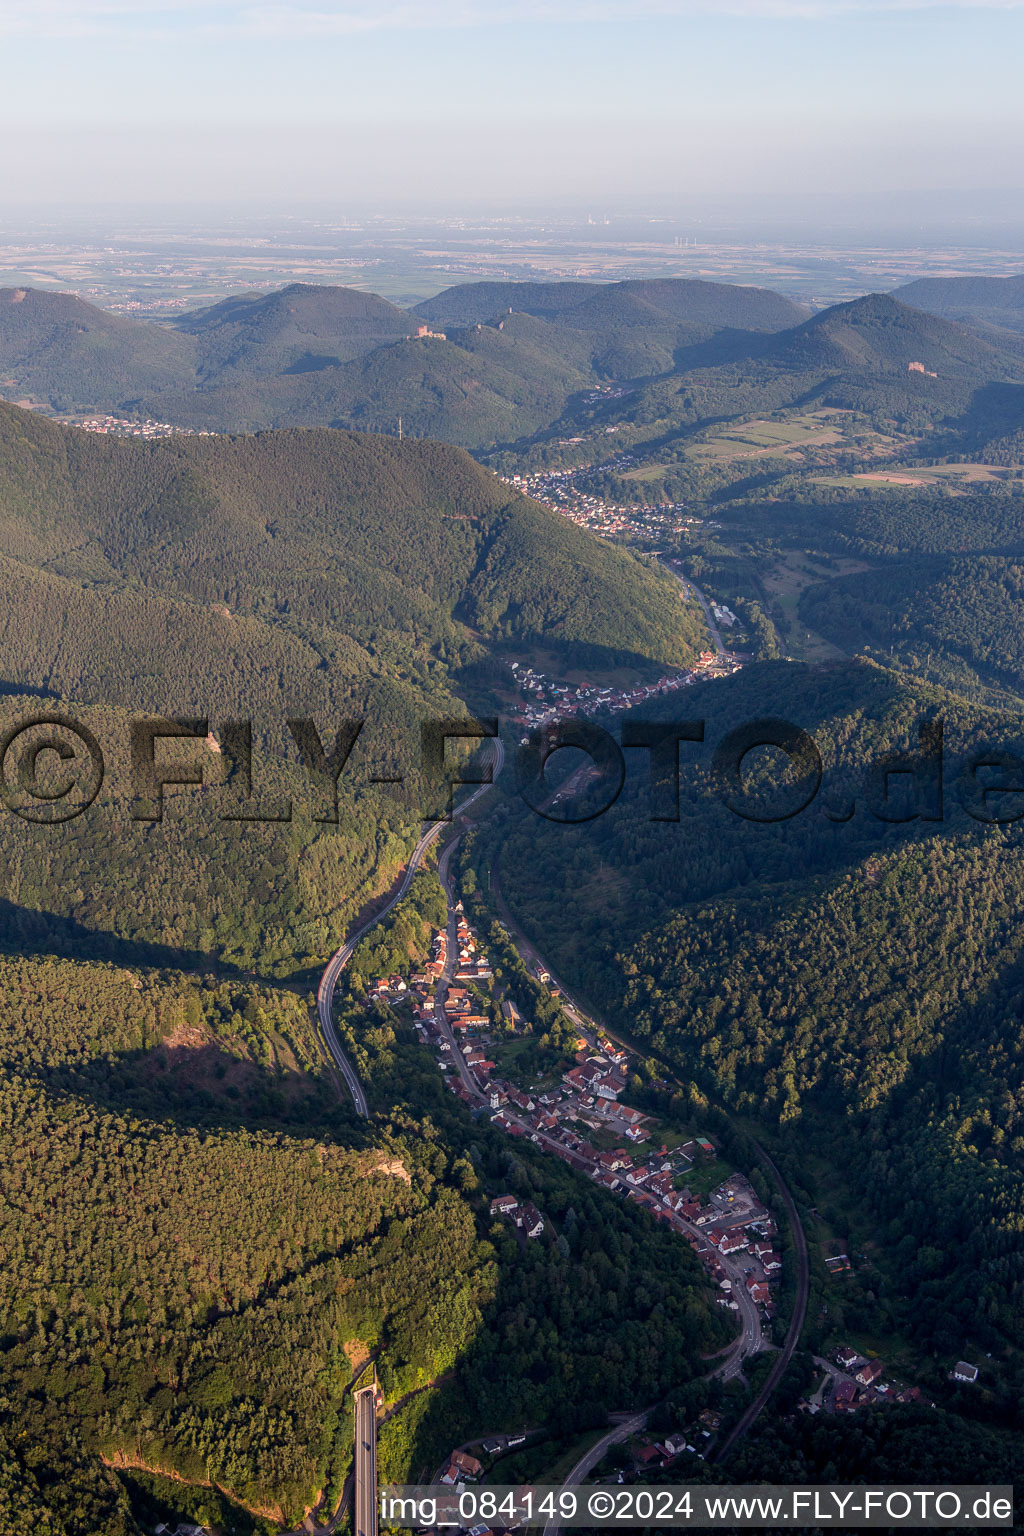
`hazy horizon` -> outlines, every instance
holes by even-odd
[[[1003,198],[1013,226],[1022,221],[1024,115],[1016,77],[1024,36],[1024,4],[1011,0],[949,5],[755,0],[717,6],[681,0],[485,4],[429,0],[417,6],[368,3],[199,7],[187,0],[129,6],[118,0],[51,0],[30,10],[1,0],[0,27],[10,61],[2,120],[19,153],[4,156],[0,189],[5,204],[34,208],[107,204],[139,209],[180,204],[435,208],[570,206],[604,216],[622,207],[679,210],[695,218],[751,204],[819,196],[830,219],[847,206],[860,218],[942,221],[944,200],[966,204],[984,188],[985,219],[999,227]],[[975,218],[965,206],[946,217]]]

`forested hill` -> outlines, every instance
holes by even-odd
[[[236,296],[197,312],[191,312],[175,322],[175,328],[195,340],[199,378],[205,381],[224,373],[246,377],[312,372],[347,360],[414,333],[417,323],[408,313],[376,295],[334,285],[291,284],[270,294]]]
[[[418,304],[413,311],[431,323],[463,325],[490,321],[504,312],[511,311],[559,320],[581,331],[632,323],[652,324],[656,318],[679,325],[773,331],[793,325],[807,315],[807,310],[773,291],[734,284],[675,278],[628,280],[611,284],[571,282],[484,282],[460,284]]]
[[[0,395],[15,398],[24,397],[49,403],[58,409],[103,407],[143,393],[157,393],[176,386],[193,375],[193,348],[188,339],[161,328],[111,314],[70,294],[46,292],[29,288],[0,288]]]
[[[798,326],[753,347],[750,354],[785,367],[904,375],[915,362],[942,380],[961,379],[980,384],[988,380],[1024,377],[1024,345],[1011,336],[995,339],[961,325],[920,311],[889,295],[873,294],[822,311]]]
[[[390,1417],[381,1439],[382,1480],[415,1477],[485,1425],[535,1425],[576,1436],[604,1424],[607,1402],[638,1409],[698,1377],[730,1333],[691,1254],[674,1234],[527,1145],[513,1159],[504,1136],[458,1109],[407,1024],[363,998],[349,1006],[374,1118],[356,1124],[323,1070],[306,1000],[287,990],[139,966],[0,952],[0,1108],[2,1392],[0,1396],[0,1529],[9,1536],[148,1536],[158,1523],[191,1518],[226,1532],[265,1536],[294,1527],[320,1498],[333,1511],[353,1460],[352,1381],[371,1358],[389,1406],[413,1398]],[[489,1215],[489,1197],[510,1187],[540,1202],[554,1235],[523,1250]]]
[[[148,443],[99,438],[0,404],[0,676],[6,712],[24,711],[24,691],[97,710],[95,725],[112,757],[109,793],[63,837],[0,819],[0,843],[8,868],[7,898],[18,908],[48,912],[55,941],[84,953],[110,954],[118,942],[162,947],[174,957],[217,956],[276,977],[310,970],[320,962],[359,904],[390,885],[426,811],[419,773],[421,720],[495,705],[488,679],[509,674],[496,659],[529,655],[538,643],[563,666],[660,668],[692,658],[701,645],[702,623],[668,575],[582,533],[572,524],[517,494],[461,451],[439,445],[315,430],[233,438],[177,438]],[[224,719],[251,717],[268,790],[294,799],[299,822],[290,830],[225,823],[197,796],[169,819],[140,859],[146,829],[131,822],[125,755],[128,712]],[[313,717],[327,743],[345,716],[367,720],[341,784],[341,836],[310,825],[313,811],[285,719]],[[377,789],[370,778],[400,775],[405,787]],[[192,817],[206,816],[198,842]]]
[[[388,1473],[407,1480],[486,1424],[553,1426],[577,1435],[602,1424],[610,1402],[638,1409],[699,1374],[728,1333],[690,1254],[670,1233],[527,1146],[514,1161],[497,1129],[470,1121],[393,1015],[359,995],[346,1006],[371,1115],[361,1120],[323,1063],[311,1001],[321,966],[365,907],[391,887],[430,807],[414,794],[423,719],[464,714],[467,675],[480,693],[498,661],[542,643],[563,665],[657,665],[691,656],[700,628],[673,581],[515,493],[457,448],[322,430],[143,442],[103,439],[0,404],[0,732],[42,712],[81,720],[101,744],[107,776],[86,814],[56,827],[0,816],[0,1121],[0,1529],[4,1536],[132,1536],[188,1517],[247,1536],[293,1527],[320,1500],[335,1509],[353,1453],[350,1381],[372,1357],[389,1404],[421,1392],[382,1438]],[[162,821],[133,818],[128,726],[138,715],[209,717],[211,736],[164,744],[203,781],[167,791]],[[311,717],[328,752],[344,717],[367,717],[339,786],[337,815],[300,765],[284,719]],[[253,718],[255,798],[275,820],[225,818],[226,719]],[[489,1220],[489,1199],[510,1184],[540,1201],[555,1232],[524,1253]],[[400,910],[404,962],[417,963],[445,910],[435,875],[421,874]]]
[[[936,315],[970,324],[998,327],[1017,332],[1024,331],[1024,275],[1005,277],[958,277],[918,279],[896,290],[895,295],[900,301]]]
[[[1019,410],[999,393],[1024,382],[1024,340],[1009,330],[966,324],[904,304],[894,295],[872,294],[813,314],[770,290],[683,278],[602,283],[473,283],[456,286],[407,312],[372,294],[337,286],[296,283],[269,294],[237,296],[164,324],[114,317],[69,295],[10,289],[0,293],[0,396],[37,402],[63,413],[101,408],[218,434],[316,426],[364,432],[431,438],[485,452],[515,443],[517,453],[583,441],[608,452],[603,429],[623,432],[614,447],[628,451],[650,439],[811,401],[858,411],[926,433],[940,425],[953,447],[1006,437],[992,452],[1014,454]]]
[[[680,500],[716,487],[720,466],[708,465],[695,450],[702,432],[710,438],[726,423],[741,425],[783,412],[852,411],[871,419],[875,431],[898,430],[925,438],[941,431],[941,452],[972,450],[996,437],[1006,440],[992,446],[1002,462],[1012,462],[1021,412],[1015,396],[1024,380],[1024,339],[1010,333],[978,330],[914,309],[891,296],[874,294],[826,309],[783,330],[720,329],[676,347],[666,371],[635,380],[619,395],[577,397],[547,432],[537,432],[528,450],[537,466],[564,462],[567,443],[582,442],[577,454],[598,465],[609,459],[604,433],[616,431],[616,450],[656,464],[685,463],[687,468],[672,487]],[[650,336],[641,328],[622,334],[633,354]],[[628,477],[606,487],[606,494],[636,491]],[[792,472],[793,458],[774,467]]]
[[[559,417],[570,398],[603,379],[645,377],[672,370],[676,352],[725,331],[768,332],[796,325],[806,312],[773,292],[735,285],[670,279],[609,284],[470,284],[408,313],[372,294],[337,286],[296,283],[271,294],[238,296],[164,324],[112,317],[72,296],[15,289],[0,297],[0,392],[15,400],[24,397],[62,411],[112,409],[201,429],[232,431],[299,425],[394,431],[401,416],[406,434],[481,447],[526,437]],[[417,337],[416,331],[434,327],[443,311],[445,333]]]
[[[1024,1264],[1024,1069],[1021,1022],[1022,935],[1017,913],[1024,898],[1024,849],[1020,821],[981,821],[959,771],[977,747],[1021,754],[1020,714],[967,705],[956,695],[862,662],[815,666],[777,662],[758,665],[690,696],[690,713],[706,721],[704,743],[681,754],[679,823],[652,822],[644,769],[606,815],[578,827],[537,827],[515,813],[478,857],[500,865],[503,896],[528,933],[542,935],[546,954],[617,1026],[679,1074],[698,1104],[706,1094],[759,1125],[803,1202],[811,1246],[841,1231],[858,1272],[812,1307],[804,1345],[822,1354],[828,1337],[850,1330],[887,1356],[909,1337],[917,1377],[947,1394],[946,1374],[967,1341],[986,1356],[987,1399],[962,1410],[1019,1433],[1024,1361],[1024,1321],[1019,1280]],[[766,753],[750,753],[735,815],[709,772],[713,751],[730,729],[771,714],[811,732],[825,764],[821,788],[809,807]],[[878,766],[920,750],[919,722],[943,722],[945,786],[941,809],[905,771],[892,774],[883,806]],[[985,815],[1012,815],[1008,796],[991,795]]]
[[[807,315],[807,310],[768,290],[687,279],[628,280],[613,284],[487,283],[462,285],[424,302],[415,311],[435,324],[495,324],[504,315],[522,314],[543,319],[575,354],[584,343],[591,367],[600,378],[633,379],[672,371],[678,351],[730,332],[773,333],[796,325]]]
[[[771,332],[799,323],[807,312],[773,292],[734,285],[671,279],[610,284],[463,284],[405,314],[372,295],[298,285],[259,299],[232,300],[178,323],[197,344],[199,386],[148,398],[146,408],[158,416],[192,426],[224,429],[320,424],[364,430],[394,430],[400,416],[406,432],[479,447],[526,437],[559,417],[568,400],[601,380],[646,377],[672,370],[678,349],[704,342],[722,332]],[[443,328],[443,334],[415,339],[416,324]]]
[[[769,290],[683,278],[602,283],[474,283],[457,286],[406,312],[375,295],[341,287],[296,283],[269,294],[236,296],[165,325],[117,318],[71,296],[20,289],[0,293],[0,394],[37,401],[61,411],[111,409],[199,430],[230,432],[314,426],[395,434],[401,419],[405,436],[434,438],[479,450],[544,436],[577,438],[598,409],[605,425],[699,425],[825,393],[835,403],[925,423],[948,422],[970,411],[973,392],[1024,380],[1024,343],[1008,331],[976,330],[876,293],[814,314]],[[593,388],[611,380],[629,385],[621,395],[594,405]]]
[[[138,409],[183,426],[223,431],[316,425],[397,435],[400,419],[406,437],[434,438],[471,447],[514,439],[537,430],[559,415],[568,397],[597,381],[587,348],[541,320],[516,316],[518,322],[420,338],[374,347],[342,363],[314,358],[279,373],[256,376],[262,354],[254,342],[249,350],[250,370],[225,368],[202,388],[187,387],[135,402]]]
[[[226,438],[176,438],[147,443],[108,441],[0,404],[0,540],[5,553],[70,577],[137,580],[154,590],[276,621],[307,635],[321,626],[364,644],[392,637],[408,625],[425,640],[434,642],[460,620],[486,639],[533,641],[594,657],[681,663],[693,658],[700,637],[697,624],[680,603],[678,586],[656,568],[589,536],[564,519],[519,495],[461,451],[431,442],[403,442],[348,432],[295,431]]]

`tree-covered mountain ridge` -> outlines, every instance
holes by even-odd
[[[238,296],[162,324],[109,315],[73,295],[18,289],[0,290],[0,389],[15,399],[25,396],[61,411],[120,408],[188,427],[226,431],[311,424],[393,432],[401,415],[407,433],[478,446],[516,439],[556,419],[571,396],[605,378],[661,373],[672,367],[676,349],[704,341],[722,329],[775,330],[800,321],[806,312],[777,294],[736,285],[674,280],[591,285],[575,304],[577,285],[471,284],[433,300],[454,317],[444,334],[423,313],[406,311],[373,294],[336,286],[294,283],[272,294]],[[542,302],[551,286],[564,288],[562,301]]]
[[[73,921],[77,952],[108,952],[111,933],[144,946],[166,946],[177,963],[199,953],[280,977],[317,965],[360,905],[390,885],[427,809],[421,758],[421,722],[496,707],[491,682],[540,644],[565,667],[658,669],[690,661],[702,645],[703,621],[664,572],[599,541],[513,490],[456,448],[326,431],[135,442],[102,439],[0,404],[0,557],[5,577],[0,605],[0,678],[4,719],[24,714],[26,695],[87,712],[111,764],[98,804],[61,836],[3,818],[0,839],[9,853],[7,898],[57,924]],[[128,719],[139,714],[206,718],[216,733],[227,719],[251,718],[259,776],[270,799],[293,801],[298,820],[284,827],[219,822],[211,797],[192,792],[151,837],[129,814]],[[329,750],[342,719],[365,721],[339,785],[338,828],[320,828],[288,718],[312,719]],[[219,770],[209,752],[203,779]]]
[[[60,412],[110,408],[196,430],[231,432],[310,425],[398,435],[435,438],[481,450],[538,439],[576,436],[595,412],[620,429],[657,421],[660,432],[821,396],[857,409],[947,424],[968,412],[974,391],[1008,386],[1024,378],[1024,350],[1017,336],[915,310],[892,295],[873,294],[814,313],[769,290],[690,279],[658,279],[606,283],[476,282],[458,285],[407,311],[369,292],[296,282],[269,294],[236,296],[164,323],[112,316],[71,295],[24,289],[0,290],[0,390],[17,399],[23,395]],[[627,398],[594,403],[593,390],[610,382],[629,385]]]
[[[0,404],[0,541],[7,556],[89,586],[131,583],[162,595],[222,606],[304,636],[335,632],[366,646],[410,627],[437,642],[461,622],[486,639],[552,643],[660,662],[692,659],[700,631],[679,602],[678,587],[655,567],[598,540],[513,490],[459,450],[429,442],[397,442],[364,434],[294,431],[238,437],[176,438],[145,444],[104,440]]]
[[[896,296],[903,302],[937,315],[977,326],[981,325],[1020,333],[1024,328],[1024,274],[1001,277],[975,276],[935,277],[917,279],[895,290]]]
[[[955,691],[864,661],[812,666],[780,661],[753,665],[703,691],[704,743],[681,752],[679,824],[652,824],[645,776],[639,775],[605,816],[581,829],[534,827],[518,814],[492,839],[482,830],[479,861],[499,860],[503,895],[528,935],[543,935],[544,953],[570,985],[583,988],[610,1023],[713,1099],[765,1136],[795,1188],[815,1240],[843,1233],[858,1279],[825,1290],[809,1316],[808,1344],[824,1354],[837,1329],[863,1332],[886,1359],[909,1336],[915,1365],[942,1379],[956,1357],[985,1352],[986,1395],[957,1409],[986,1423],[1018,1426],[1024,1342],[1020,1279],[1024,1267],[1024,1106],[1020,986],[1023,961],[1018,913],[1024,881],[1019,797],[996,791],[1016,781],[981,770],[977,778],[992,789],[981,809],[961,772],[976,751],[1024,755],[1020,712],[967,701]],[[822,789],[806,809],[792,816],[780,766],[751,753],[740,804],[758,810],[763,789],[775,821],[762,824],[728,810],[711,766],[715,747],[732,729],[771,713],[810,732],[825,762]],[[934,769],[921,766],[921,721],[943,726],[943,783],[940,809]],[[878,765],[893,764],[883,804]]]
[[[484,1422],[592,1425],[613,1391],[638,1407],[688,1376],[724,1330],[691,1257],[645,1219],[528,1153],[511,1167],[498,1131],[469,1123],[409,1042],[395,1068],[396,1020],[358,995],[349,1005],[371,1116],[360,1121],[323,1062],[310,1003],[322,963],[405,863],[425,807],[367,779],[388,770],[416,785],[423,719],[465,715],[511,658],[542,644],[562,667],[659,669],[694,657],[703,623],[668,576],[520,495],[458,448],[327,430],[140,441],[104,439],[0,403],[0,729],[42,712],[80,720],[103,745],[108,775],[87,814],[58,828],[29,825],[6,808],[0,826],[5,881],[0,906],[0,1114],[7,1130],[0,1153],[0,1495],[3,1536],[137,1536],[169,1511],[248,1532],[294,1525],[317,1500],[336,1506],[353,1450],[350,1381],[371,1351],[389,1403],[417,1392],[412,1413],[393,1419],[381,1453],[401,1476],[419,1472]],[[203,783],[168,791],[162,822],[133,819],[128,725],[137,715],[208,717],[215,738],[170,746],[201,769]],[[257,796],[296,801],[292,822],[225,822],[214,803],[224,719],[254,718]],[[285,720],[311,718],[328,752],[342,719],[367,719],[339,786],[338,825],[316,804]],[[513,1178],[566,1227],[565,1240],[497,1261],[488,1200]],[[421,957],[438,902],[417,906],[421,875],[403,909],[409,963]]]

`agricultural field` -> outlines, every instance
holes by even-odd
[[[824,580],[857,574],[869,568],[864,562],[848,559],[836,561],[834,566],[828,568],[816,562],[813,557],[800,551],[789,551],[760,571],[762,585],[773,611],[779,610],[788,622],[786,641],[788,654],[794,659],[809,662],[836,660],[841,654],[838,648],[822,636],[808,628],[799,615],[800,599],[805,589]]]
[[[890,458],[917,441],[899,432],[881,433],[854,412],[835,408],[822,408],[778,419],[759,419],[714,431],[693,444],[690,454],[693,459],[718,463],[755,458],[788,458],[796,464],[829,463],[838,455],[854,452],[862,459]]]
[[[955,493],[966,493],[980,485],[1021,481],[1024,477],[1024,470],[973,462],[964,462],[929,466],[899,465],[841,475],[815,476],[815,483],[840,488],[921,488],[943,486]]]
[[[789,456],[796,451],[839,444],[845,437],[836,411],[817,411],[782,420],[756,420],[721,431],[695,444],[692,450],[692,456],[716,461],[780,455]]]
[[[894,431],[884,433],[872,427],[861,414],[838,408],[820,408],[793,415],[759,419],[706,428],[694,437],[675,438],[669,447],[655,452],[652,458],[621,471],[621,480],[646,489],[650,495],[667,494],[666,485],[682,476],[711,474],[718,489],[722,489],[734,478],[742,480],[753,474],[813,471],[841,474],[875,464],[888,465],[916,446],[919,439]],[[683,486],[683,498],[702,493],[695,485],[688,490]]]

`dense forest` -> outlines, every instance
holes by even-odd
[[[453,1104],[411,1032],[353,995],[339,1010],[372,1096],[373,1122],[358,1126],[322,1071],[306,1001],[288,992],[144,968],[5,954],[0,961],[5,1010],[0,1045],[3,1282],[0,1297],[2,1475],[11,1487],[5,1530],[45,1529],[77,1536],[132,1531],[141,1488],[208,1516],[221,1489],[230,1518],[247,1509],[262,1530],[297,1518],[322,1495],[333,1504],[352,1455],[348,1383],[371,1354],[389,1402],[417,1393],[386,1429],[383,1454],[395,1477],[428,1472],[444,1450],[487,1422],[585,1427],[601,1422],[606,1399],[634,1407],[699,1374],[699,1358],[728,1335],[696,1264],[671,1236],[529,1148],[518,1150]],[[554,1230],[526,1251],[488,1213],[489,1197],[508,1189],[538,1201]],[[199,1492],[177,1503],[171,1473]],[[390,926],[394,943],[406,929],[400,913]]]
[[[1021,790],[969,766],[977,753],[1024,752],[1019,712],[1024,501],[1011,481],[955,491],[817,483],[771,452],[741,473],[691,455],[723,420],[822,407],[902,443],[1018,461],[1024,355],[1018,336],[974,330],[877,295],[809,317],[776,295],[710,283],[462,285],[409,312],[350,290],[305,287],[229,301],[165,327],[118,320],[63,296],[0,294],[0,364],[19,387],[59,407],[104,404],[230,429],[306,420],[346,428],[124,443],[85,435],[0,403],[0,724],[55,711],[81,718],[102,745],[108,774],[88,814],[57,829],[0,814],[0,1096],[5,1134],[0,1152],[0,1495],[12,1533],[130,1536],[168,1511],[261,1534],[338,1497],[351,1460],[350,1383],[371,1354],[392,1411],[381,1431],[384,1473],[430,1477],[443,1452],[483,1426],[583,1433],[616,1409],[693,1399],[728,1328],[687,1248],[648,1217],[459,1106],[402,1011],[366,1000],[370,979],[418,963],[445,907],[433,870],[356,950],[337,1004],[337,1028],[366,1088],[372,1114],[359,1122],[322,1060],[310,1003],[321,961],[398,872],[420,830],[422,719],[497,712],[496,688],[520,656],[566,671],[647,676],[693,660],[706,636],[668,574],[548,513],[451,446],[371,436],[378,426],[485,446],[531,437],[530,462],[560,464],[658,450],[665,494],[698,500],[709,525],[677,545],[691,575],[734,603],[750,639],[744,670],[645,708],[645,721],[703,720],[680,744],[677,820],[643,748],[628,748],[626,788],[608,812],[576,826],[547,822],[509,793],[465,845],[462,888],[482,926],[502,899],[564,977],[642,1053],[641,1101],[705,1116],[731,1147],[764,1139],[792,1186],[815,1250],[805,1349],[828,1349],[843,1331],[898,1344],[941,1407],[844,1422],[790,1418],[810,1357],[797,1358],[779,1409],[738,1451],[729,1475],[777,1479],[937,1476],[937,1444],[966,1478],[1007,1479],[1016,1463],[1024,1376],[1024,1116]],[[165,744],[202,782],[167,788],[163,820],[134,817],[129,721],[139,714],[190,719],[194,738]],[[486,929],[503,985],[539,1025],[523,1062],[541,1071],[572,1045],[564,1018],[496,924]],[[771,717],[809,732],[822,767],[802,776],[747,723]],[[813,576],[783,612],[761,572],[790,554],[813,556]],[[505,1190],[537,1202],[547,1230],[532,1244],[488,1212]],[[799,622],[851,659],[804,665],[779,658]],[[827,1289],[819,1239],[843,1231],[857,1262],[846,1289]],[[623,462],[594,476],[595,492],[636,501],[649,493]],[[336,784],[324,763],[344,722],[366,717]],[[959,1356],[986,1360],[976,1393],[951,1390],[947,1368]],[[252,717],[252,797],[229,724]],[[224,819],[259,802],[278,820]]]
[[[537,304],[534,284],[474,284],[448,292],[412,313],[358,290],[296,283],[268,295],[242,295],[160,325],[114,317],[70,295],[22,289],[0,290],[0,368],[10,390],[62,410],[118,409],[204,430],[239,431],[298,425],[395,432],[401,416],[406,434],[480,447],[518,439],[552,423],[571,398],[604,378],[659,374],[672,368],[676,349],[738,326],[757,334],[797,323],[807,312],[774,293],[727,284],[672,280],[561,286],[551,305]],[[440,310],[447,330],[434,332]]]
[[[246,1531],[273,1529],[339,1497],[351,1456],[350,1380],[371,1353],[389,1402],[410,1398],[387,1432],[387,1464],[405,1476],[489,1420],[592,1425],[611,1387],[631,1406],[665,1391],[725,1336],[699,1269],[650,1223],[527,1153],[509,1164],[506,1144],[443,1095],[435,1067],[360,995],[363,982],[393,964],[415,964],[444,911],[435,875],[422,875],[389,924],[357,953],[339,1020],[371,1094],[372,1120],[360,1123],[323,1064],[310,1009],[317,972],[359,909],[388,886],[420,829],[422,720],[464,715],[502,658],[530,654],[539,641],[563,665],[647,672],[690,659],[702,641],[698,621],[660,570],[586,536],[449,448],[325,432],[140,444],[103,441],[0,406],[0,493],[5,601],[0,606],[0,714],[6,729],[42,712],[80,719],[102,747],[107,775],[87,813],[61,826],[32,825],[5,807],[0,836],[7,877],[0,905],[3,1286],[0,1290],[0,1478],[12,1531],[121,1536],[165,1509]],[[166,744],[192,784],[166,788],[162,819],[135,816],[130,722],[139,715],[187,719],[190,736]],[[510,1183],[544,1202],[552,1240],[525,1252],[489,1219],[489,1198]],[[345,719],[367,718],[336,789],[299,722],[312,721],[326,758]],[[252,797],[230,720],[253,718]],[[407,779],[397,790],[369,780],[398,772]],[[223,819],[259,809],[276,820]]]
[[[191,956],[276,977],[305,972],[328,952],[358,906],[388,886],[425,815],[429,797],[420,773],[421,721],[465,714],[467,700],[494,709],[485,680],[498,655],[526,655],[540,641],[567,666],[655,668],[689,659],[701,645],[699,621],[666,574],[586,535],[512,491],[454,449],[324,432],[142,444],[105,442],[0,406],[0,497],[5,601],[0,606],[0,706],[12,725],[43,703],[82,712],[101,745],[109,770],[100,798],[89,814],[57,831],[6,817],[0,823],[9,932],[77,954],[136,957],[176,964]],[[206,720],[212,741],[176,747],[181,761],[202,767],[204,790],[168,791],[168,811],[159,827],[134,820],[128,750],[131,713]],[[366,720],[339,781],[336,830],[317,824],[333,814],[331,785],[312,783],[286,721],[313,720],[328,750],[343,719]],[[253,807],[292,821],[223,821],[232,808],[221,788],[229,771],[225,721],[253,720]],[[405,784],[379,786],[370,780],[398,776]]]
[[[370,661],[411,643],[424,651],[468,641],[466,625],[492,641],[502,633],[525,642],[602,647],[610,660],[684,661],[694,654],[695,628],[686,633],[675,586],[652,570],[518,495],[462,454],[437,444],[404,443],[339,432],[291,432],[236,438],[173,439],[151,444],[107,442],[56,427],[9,407],[0,407],[0,483],[4,495],[2,531],[6,555],[91,586],[119,583],[277,624],[291,634],[361,647]],[[509,582],[515,595],[507,605],[495,602],[498,585]],[[396,656],[386,675],[404,677]]]
[[[499,873],[501,892],[528,934],[543,935],[545,954],[612,1025],[672,1071],[696,1104],[708,1095],[744,1124],[760,1126],[802,1198],[869,1255],[874,1273],[850,1322],[875,1337],[908,1336],[936,1382],[965,1349],[995,1356],[984,1397],[957,1409],[1015,1423],[1024,1375],[1024,1185],[1024,1065],[1019,1058],[1021,941],[1016,914],[1024,894],[1020,823],[994,824],[990,817],[1019,815],[1019,797],[988,800],[987,826],[960,773],[975,750],[1022,751],[1020,719],[867,664],[809,667],[767,662],[687,695],[686,717],[705,719],[705,742],[680,746],[679,822],[653,821],[648,764],[632,752],[626,789],[611,811],[580,826],[556,825],[511,807],[478,835],[474,864]],[[715,777],[713,752],[730,730],[770,713],[810,731],[823,760],[822,788],[806,810],[792,815],[805,791],[776,750],[756,749],[745,762],[742,790]],[[936,807],[934,771],[921,763],[920,721],[943,722],[946,778],[942,807]],[[824,1344],[842,1315],[831,1296],[832,1323],[814,1319],[812,1336]],[[918,753],[918,773],[888,773],[885,797],[878,763],[902,766]]]
[[[660,448],[697,427],[777,409],[828,407],[861,413],[879,426],[970,441],[993,415],[986,405],[992,393],[1019,391],[1024,375],[1024,349],[1013,331],[968,326],[877,293],[814,314],[773,292],[731,284],[666,278],[609,283],[475,283],[460,285],[407,311],[358,290],[295,283],[271,295],[242,295],[162,324],[113,317],[70,295],[11,289],[0,291],[0,367],[14,398],[28,397],[59,411],[112,409],[197,430],[232,432],[315,425],[392,434],[437,438],[485,452],[526,451],[539,462],[585,440],[584,455],[606,456],[605,430],[615,430],[615,449]]]
[[[900,564],[829,581],[804,593],[800,606],[801,618],[844,650],[873,652],[918,675],[932,678],[965,694],[990,688],[1019,698],[1024,674],[1024,641],[1020,621],[1024,574],[1019,557],[943,558]]]
[[[896,290],[902,302],[937,315],[964,323],[1019,332],[1024,331],[1024,279],[1020,276],[1003,277],[961,276],[916,279]]]
[[[116,1486],[100,1460],[174,1470],[194,1482],[213,1481],[259,1513],[292,1515],[338,1479],[349,1451],[341,1395],[355,1363],[349,1341],[386,1342],[396,1392],[438,1373],[452,1360],[492,1284],[477,1252],[474,1224],[439,1148],[381,1130],[362,1142],[345,1129],[348,1113],[310,1074],[316,1052],[305,1003],[286,993],[212,986],[183,976],[39,957],[2,959],[5,1010],[2,1048],[4,1287],[3,1302],[4,1425],[63,1531],[110,1529],[97,1511]]]

